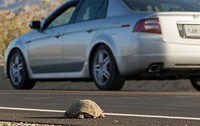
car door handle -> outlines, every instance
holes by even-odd
[[[59,38],[63,35],[60,34],[55,35],[56,38]]]
[[[89,29],[88,28],[87,32],[90,33],[96,30],[93,28]]]

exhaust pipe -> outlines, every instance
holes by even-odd
[[[162,68],[162,64],[154,64],[150,66],[148,70],[149,73],[159,73],[160,72]]]

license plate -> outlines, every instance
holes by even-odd
[[[200,25],[184,25],[185,33],[186,33],[186,37],[200,37]]]

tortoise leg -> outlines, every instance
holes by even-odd
[[[65,111],[64,115],[67,119],[68,118],[70,117],[68,113],[66,112]]]
[[[87,118],[97,118],[87,113],[84,113],[84,117]]]
[[[105,116],[106,115],[102,114],[101,113],[100,118],[104,118]]]
[[[84,119],[84,114],[79,114],[78,117],[78,119]]]

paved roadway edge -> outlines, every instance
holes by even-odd
[[[105,115],[110,116],[115,116],[128,117],[132,117],[147,118],[151,118],[164,119],[168,119],[183,120],[187,120],[200,121],[200,118],[194,117],[184,117],[174,116],[170,116],[154,115],[150,115],[134,114],[130,114],[114,113],[104,113]],[[66,111],[62,110],[56,110],[40,109],[24,108],[7,107],[6,107],[0,107],[0,110],[8,110],[21,111],[25,111],[40,112],[44,112],[59,113],[63,113]]]

